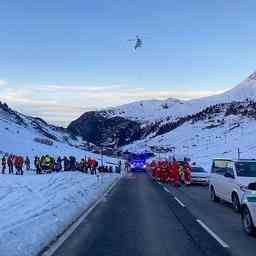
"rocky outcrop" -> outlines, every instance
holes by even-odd
[[[78,135],[82,137],[86,141],[99,145],[104,144],[104,145],[121,146],[130,143],[141,138],[141,134],[140,124],[134,121],[129,120],[119,116],[111,117],[107,117],[102,114],[101,111],[90,111],[92,112],[87,112],[74,121],[70,123],[68,127],[68,131],[77,136]]]

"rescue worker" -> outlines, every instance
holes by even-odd
[[[78,167],[79,171],[84,172],[85,162],[86,161],[82,158],[79,164],[79,169]]]
[[[34,165],[36,169],[36,174],[41,174],[41,172],[40,159],[37,155],[34,160]]]
[[[64,171],[69,171],[70,167],[69,162],[69,160],[65,155],[64,160]]]
[[[184,168],[184,181],[185,185],[187,185],[191,184],[191,168],[188,161],[185,161]]]
[[[14,156],[13,155],[9,155],[7,159],[7,163],[9,171],[9,174],[13,174],[13,162]]]
[[[156,180],[156,162],[154,161],[152,161],[150,165],[150,168],[151,174],[154,180],[155,178]]]
[[[25,163],[26,169],[27,171],[30,170],[30,160],[28,156],[26,156]]]
[[[179,164],[174,157],[173,161],[172,166],[173,179],[174,179],[175,186],[177,189],[180,185],[180,181],[179,168]]]
[[[184,182],[184,169],[183,165],[180,164],[179,167],[179,172],[180,180]]]
[[[161,165],[160,161],[158,161],[156,167],[156,180],[160,181],[161,173]]]
[[[84,165],[84,170],[86,174],[88,173],[89,165],[88,164],[88,160],[87,162],[85,158]]]
[[[75,171],[76,169],[76,158],[74,156],[70,156],[69,159],[70,169],[71,171]]]
[[[16,171],[16,175],[23,175],[23,168],[24,160],[22,156],[16,156],[15,159],[14,166],[15,164]]]
[[[6,166],[6,158],[4,155],[2,158],[2,174],[5,174]]]
[[[94,159],[90,159],[90,167],[91,173],[92,175],[96,174],[96,169],[98,165],[97,161]]]
[[[60,172],[62,169],[62,160],[60,156],[57,158],[57,160],[55,164],[55,170],[56,172]]]
[[[169,162],[168,167],[168,182],[174,182],[174,178],[173,173],[172,164],[173,163]]]
[[[129,165],[128,161],[125,161],[125,172],[128,173],[129,169]]]
[[[87,162],[88,170],[91,172],[92,170],[92,159],[90,158],[89,157]],[[93,173],[91,173],[91,174],[92,174]]]

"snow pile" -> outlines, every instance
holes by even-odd
[[[116,174],[105,174],[102,179],[97,180],[97,176],[83,174],[78,172],[68,172],[66,173],[57,173],[49,175],[42,175],[38,176],[34,175],[17,176],[9,175],[0,175],[0,196],[1,200],[0,209],[0,251],[1,256],[16,256],[36,255],[58,235],[88,207],[92,202],[98,198],[115,179],[120,177]]]

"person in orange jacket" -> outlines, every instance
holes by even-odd
[[[179,168],[179,164],[176,160],[175,157],[172,164],[172,169],[174,182],[177,189],[180,185],[180,179]]]
[[[161,181],[163,182],[167,182],[168,174],[167,162],[165,161],[164,160],[161,164]]]
[[[160,162],[157,162],[156,169],[156,180],[158,180],[159,181],[161,177],[161,166]]]

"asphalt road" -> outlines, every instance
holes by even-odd
[[[178,189],[175,188],[171,185],[164,185],[169,189],[171,193],[179,199],[191,212],[196,218],[200,218],[209,227],[223,240],[230,246],[233,255],[240,256],[256,256],[256,238],[248,236],[242,229],[240,215],[234,212],[231,205],[227,203],[223,202],[219,203],[215,203],[210,200],[210,196],[208,191],[208,187],[198,186],[194,185],[189,187],[182,187]]]
[[[94,256],[152,256],[171,256],[183,256],[192,255],[201,256],[205,255],[210,256],[225,256],[230,255],[229,251],[222,247],[205,229],[201,227],[193,216],[186,208],[181,206],[168,191],[165,191],[162,185],[152,181],[145,173],[132,175],[122,179],[109,195],[101,202],[54,254],[56,256],[83,256],[87,255]]]

